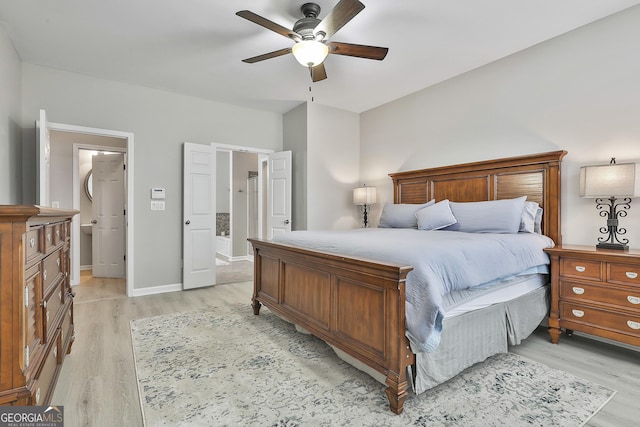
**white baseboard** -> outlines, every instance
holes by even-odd
[[[165,293],[171,292],[182,291],[183,289],[182,282],[177,284],[173,284],[158,286],[133,289],[133,293],[132,296],[134,297],[150,295]]]
[[[80,268],[81,271],[86,270],[92,270],[92,265],[84,265],[80,266]]]

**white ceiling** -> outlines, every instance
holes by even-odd
[[[303,0],[0,0],[0,24],[8,34],[23,61],[62,70],[254,108],[284,112],[313,97],[315,103],[355,112],[362,112],[483,65],[640,3],[635,0],[363,0],[366,8],[331,38],[336,41],[389,47],[389,53],[383,62],[330,54],[325,64],[329,79],[312,84],[307,70],[288,55],[253,64],[241,63],[242,59],[292,46],[293,41],[234,15],[239,10],[247,9],[288,28],[303,15],[299,10]],[[322,8],[322,19],[338,0],[316,0]]]

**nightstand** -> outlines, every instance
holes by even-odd
[[[558,344],[562,327],[569,332],[578,331],[640,347],[640,250],[619,251],[615,250],[604,250],[589,246],[562,245],[554,248],[545,249],[551,260],[551,306],[549,320],[549,331],[552,343]]]

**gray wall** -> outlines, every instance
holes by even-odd
[[[0,27],[0,165],[0,204],[18,204],[22,202],[21,188],[22,184],[21,173],[21,133],[20,129],[21,121],[21,61],[10,40],[2,27]]]
[[[376,223],[382,202],[393,200],[391,180],[386,175],[391,172],[563,149],[569,152],[562,166],[562,226],[564,243],[594,245],[605,220],[598,216],[593,199],[579,199],[578,194],[579,167],[586,164],[606,164],[612,156],[620,162],[640,162],[640,5],[455,78],[361,114],[361,180],[369,185],[377,185],[380,200],[373,212]],[[636,198],[627,217],[620,221],[627,228],[631,246],[640,247],[640,203]]]
[[[232,159],[232,224],[231,222],[232,254],[233,257],[243,257],[248,255],[247,247],[248,213],[247,184],[249,170],[257,172],[259,168],[258,159],[258,154],[234,151],[231,155]]]
[[[360,171],[358,164],[360,153],[360,123],[358,114],[311,103],[308,105],[307,144],[307,172],[308,228],[312,230],[331,229],[348,229],[358,226],[357,216],[358,212],[352,201],[352,189],[358,185]]]
[[[182,283],[182,143],[186,141],[205,144],[212,142],[276,150],[282,150],[282,115],[274,113],[248,109],[143,87],[119,83],[22,63],[22,111],[23,143],[30,148],[23,157],[25,193],[28,203],[35,201],[35,153],[34,122],[40,108],[46,109],[50,122],[130,132],[135,135],[134,152],[134,257],[135,269],[133,283],[134,289]],[[150,211],[149,192],[152,187],[166,187],[166,211]]]
[[[283,150],[288,151],[292,151],[292,222],[291,226],[292,230],[307,230],[307,104],[305,103],[291,110],[284,115]]]
[[[347,229],[358,226],[358,212],[352,202],[352,189],[359,185],[360,119],[358,114],[313,103],[306,103],[286,113],[284,117],[284,150],[292,150],[293,201],[293,230]]]

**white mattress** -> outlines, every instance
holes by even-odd
[[[506,281],[498,283],[488,288],[483,288],[469,289],[458,291],[452,295],[446,297],[444,303],[444,319],[450,318],[495,304],[512,300],[543,286],[548,282],[548,275],[544,274],[529,274],[531,275],[518,276]]]

